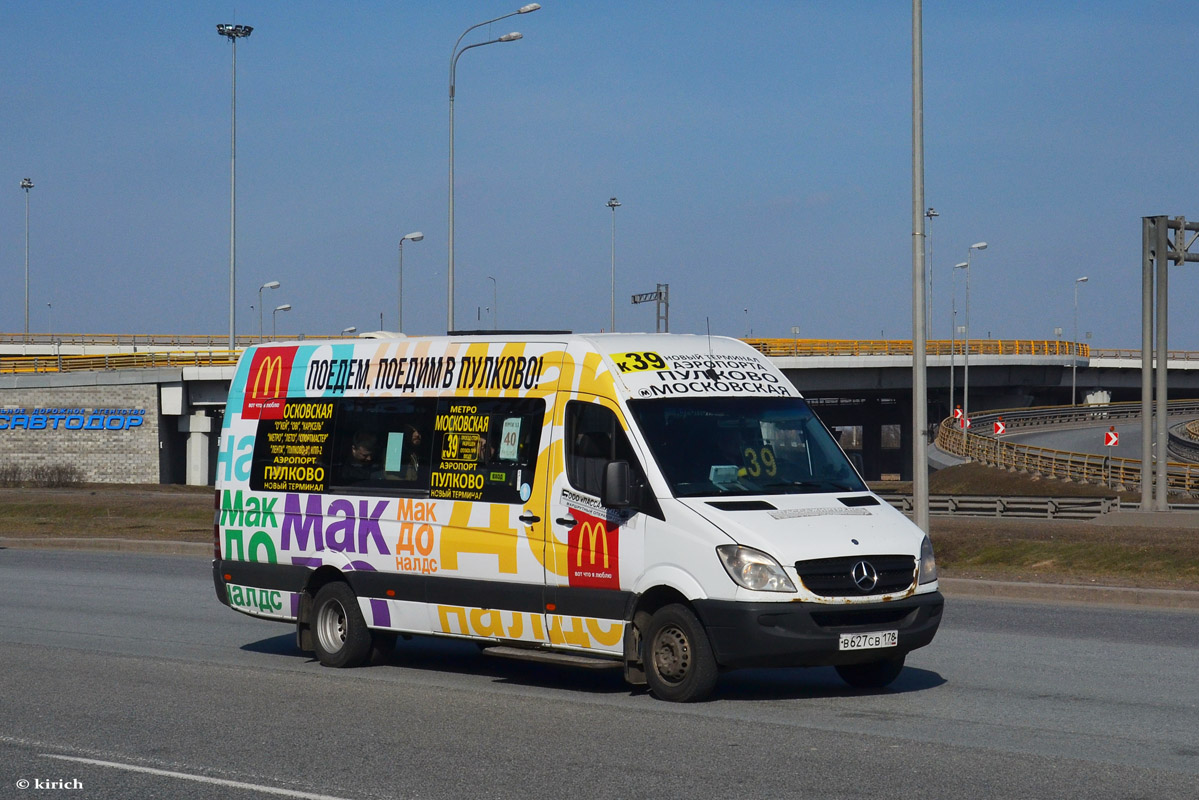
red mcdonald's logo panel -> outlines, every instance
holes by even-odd
[[[615,524],[610,527],[606,520],[572,509],[571,514],[577,521],[568,533],[569,585],[597,588],[619,589],[619,528]]]
[[[294,360],[298,346],[262,348],[257,350],[252,361],[246,385],[242,414],[244,419],[281,419]]]

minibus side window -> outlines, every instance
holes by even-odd
[[[633,485],[645,484],[644,475],[631,445],[615,414],[609,409],[593,403],[570,401],[566,411],[566,461],[568,482],[576,489],[598,497],[601,493],[604,471],[607,463],[616,460],[629,461]]]
[[[427,482],[430,498],[505,503],[521,503],[529,498],[533,483],[545,411],[545,400],[526,398],[444,398],[438,402],[433,428],[431,469]]]
[[[435,400],[416,398],[346,398],[337,401],[329,485],[336,490],[370,488],[371,492],[423,495],[427,492],[431,461],[431,446],[435,407]]]

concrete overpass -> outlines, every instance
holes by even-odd
[[[147,423],[129,432],[124,447],[134,454],[111,452],[117,437],[93,436],[82,452],[108,462],[112,471],[94,470],[90,480],[114,480],[113,475],[135,476],[141,482],[210,484],[215,473],[216,437],[237,352],[221,348],[221,337],[180,337],[80,335],[53,338],[0,334],[0,408],[139,410]],[[768,355],[819,411],[826,423],[840,432],[842,443],[870,479],[888,475],[911,477],[911,342],[878,340],[747,339],[749,343]],[[1072,372],[1080,400],[1111,402],[1140,399],[1140,351],[1094,350],[1082,344],[1054,341],[972,340],[969,344],[970,411],[1070,404]],[[928,346],[928,398],[931,439],[937,424],[961,401],[965,372],[965,342],[932,341]],[[1177,352],[1168,358],[1170,399],[1199,398],[1199,353]],[[0,436],[0,455],[32,463],[49,457],[42,448],[48,441],[61,457],[77,457],[72,436],[65,432],[40,443],[35,451],[14,452],[13,437]],[[956,402],[949,400],[952,370]]]

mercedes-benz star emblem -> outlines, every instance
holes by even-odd
[[[854,582],[863,593],[871,592],[878,583],[878,574],[874,567],[868,562],[863,560],[856,563],[853,567],[851,572],[851,576]]]

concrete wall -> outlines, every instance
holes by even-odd
[[[35,388],[0,388],[0,463],[25,467],[63,465],[72,465],[79,469],[85,482],[159,483],[162,477],[159,450],[161,420],[157,384],[145,384],[70,386],[47,386]],[[140,417],[140,424],[131,423],[132,417]]]

